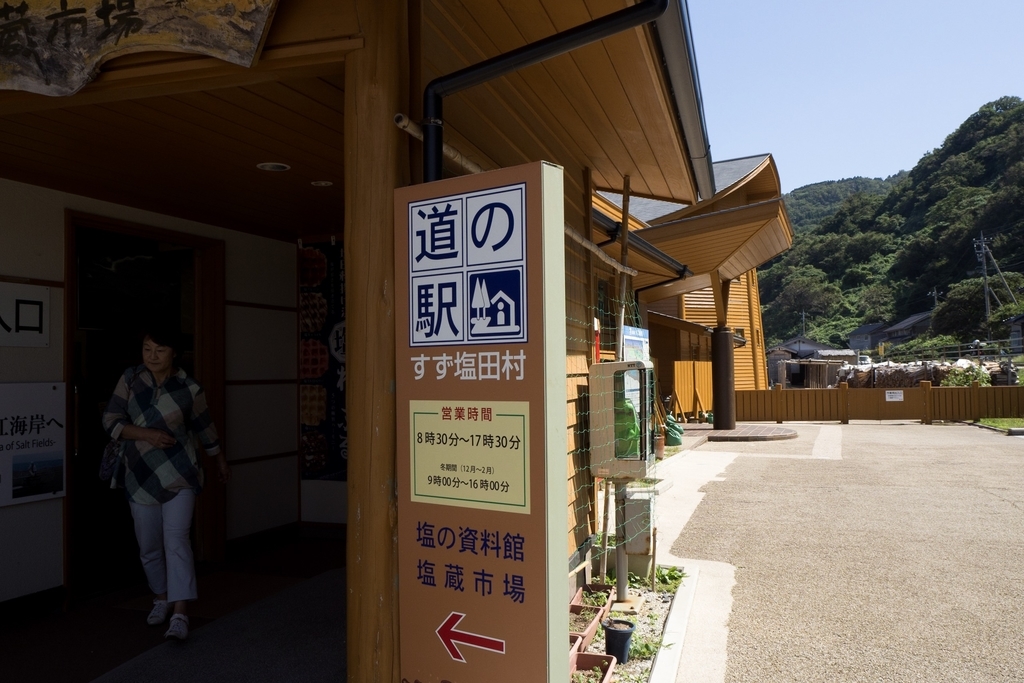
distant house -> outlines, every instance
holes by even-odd
[[[872,323],[863,325],[853,330],[849,335],[849,345],[851,349],[858,350],[863,350],[874,349],[881,340],[885,338],[887,323]]]
[[[884,342],[891,344],[899,344],[910,340],[918,336],[927,332],[930,327],[932,311],[915,314],[885,329],[885,335]]]
[[[803,369],[799,366],[788,367],[783,361],[807,359],[815,356],[816,352],[834,350],[830,345],[823,344],[806,337],[798,335],[768,350],[767,354],[769,373],[773,383],[785,383],[791,386],[803,386]]]
[[[787,354],[779,358],[784,360],[809,358],[815,355],[815,351],[833,349],[834,347],[813,340],[804,336],[798,335],[768,350],[769,358],[774,354],[776,355]]]
[[[1010,326],[1010,339],[1011,353],[1024,353],[1024,313],[1011,318],[1007,321]]]

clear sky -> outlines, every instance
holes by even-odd
[[[1007,95],[1024,97],[1024,0],[692,0],[688,2],[712,156],[715,161],[768,152],[776,159],[784,192],[814,182],[859,176],[884,177],[913,167],[923,154],[935,148],[969,116],[986,103]]]

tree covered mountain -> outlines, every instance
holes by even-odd
[[[808,232],[819,226],[822,221],[835,213],[845,200],[857,193],[880,195],[888,193],[896,184],[906,176],[906,171],[900,173],[885,179],[860,177],[856,177],[834,181],[825,181],[800,187],[785,195],[784,201],[795,234]]]
[[[793,248],[759,270],[766,338],[772,343],[800,333],[801,313],[806,312],[808,337],[845,347],[848,333],[862,323],[891,322],[934,307],[933,288],[940,293],[940,302],[933,315],[933,333],[951,335],[963,341],[985,336],[990,327],[993,338],[1000,337],[999,322],[1017,312],[1024,312],[1023,273],[1024,269],[1024,103],[1019,97],[1005,97],[983,106],[933,151],[925,155],[911,171],[883,180],[859,179],[815,184],[794,190],[786,199],[791,218],[797,213],[805,229],[796,231]],[[990,284],[1003,307],[993,302],[993,318],[986,320],[974,240],[983,232],[1006,278],[1009,292],[989,264]],[[836,209],[817,218],[815,211],[841,195],[845,188],[856,188],[855,180],[861,186],[839,201]],[[1019,297],[1021,305],[1012,305],[1010,292]]]

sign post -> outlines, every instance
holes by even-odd
[[[399,189],[395,194],[399,599],[402,680],[411,683],[491,683],[568,680],[567,510],[563,189],[561,167],[538,163]]]

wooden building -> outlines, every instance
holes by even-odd
[[[422,179],[422,144],[394,124],[397,114],[423,119],[421,96],[428,81],[630,7],[657,8],[659,18],[448,96],[444,106],[444,140],[456,152],[444,164],[448,175],[546,160],[564,167],[567,274],[567,376],[571,401],[582,401],[600,291],[617,277],[616,270],[586,245],[596,242],[591,210],[598,190],[654,198],[686,206],[664,223],[629,230],[655,249],[606,252],[638,271],[630,286],[643,304],[675,298],[679,315],[712,322],[732,349],[733,325],[743,327],[752,350],[758,347],[757,326],[732,313],[756,300],[756,282],[745,274],[790,246],[791,238],[770,156],[732,167],[734,178],[712,168],[686,5],[678,0],[538,0],[510,3],[493,0],[279,0],[249,68],[201,54],[185,39],[162,38],[146,48],[133,34],[101,64],[95,79],[72,95],[50,96],[15,90],[0,92],[0,200],[0,282],[49,287],[51,337],[48,348],[0,348],[0,382],[66,382],[89,401],[68,399],[71,425],[90,430],[116,376],[89,374],[86,359],[137,316],[161,283],[117,281],[104,290],[121,326],[93,329],[84,321],[79,296],[93,286],[79,268],[83,253],[143,254],[173,273],[175,314],[191,335],[194,373],[206,388],[235,475],[229,486],[208,485],[197,514],[197,554],[210,559],[222,556],[227,541],[290,525],[347,525],[348,602],[348,677],[354,681],[397,681],[395,469],[393,190]],[[0,601],[63,586],[74,599],[101,590],[99,560],[90,545],[111,514],[85,451],[69,461],[66,498],[0,508],[0,537],[6,551],[0,555]],[[347,408],[346,480],[304,477],[308,460],[318,457],[305,428],[323,419],[318,390],[306,390],[309,365],[330,360],[303,345],[311,283],[324,280],[310,244],[343,246],[344,261],[327,303],[342,309],[332,337],[345,364],[335,382]],[[587,457],[570,407],[568,556],[592,531],[593,516],[581,462]],[[708,319],[684,296],[710,288],[715,315]],[[102,36],[103,23],[92,7],[85,28]]]

